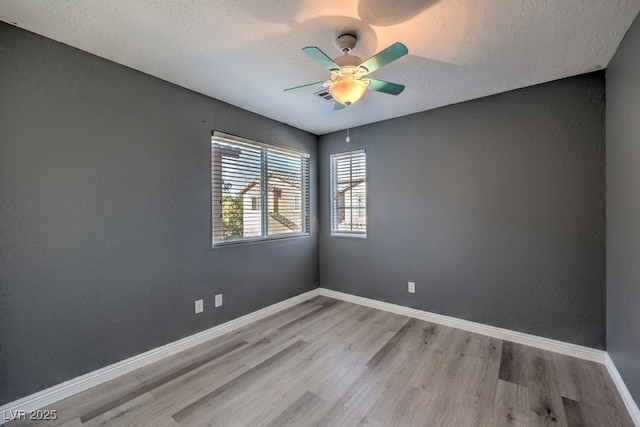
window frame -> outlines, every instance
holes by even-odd
[[[211,240],[212,248],[241,244],[287,239],[311,236],[311,221],[310,204],[311,199],[310,176],[310,154],[305,151],[283,147],[278,145],[257,141],[218,131],[213,131],[211,137]],[[259,208],[260,214],[260,236],[234,238],[223,240],[216,240],[216,234],[220,232],[216,230],[216,221],[219,227],[222,223],[222,207],[216,207],[216,202],[222,204],[223,184],[222,178],[223,170],[221,165],[219,175],[216,177],[214,151],[214,145],[217,143],[227,144],[235,148],[243,146],[248,146],[252,149],[260,150],[261,155],[259,184],[261,189]],[[295,231],[269,235],[269,171],[268,154],[298,157],[302,162],[300,174],[300,187],[301,206],[300,215],[302,231]],[[216,183],[218,179],[220,183],[219,194],[216,198]],[[220,220],[215,220],[217,211],[220,215]]]
[[[262,201],[261,197],[253,197],[251,198],[252,206],[251,210],[254,211],[260,211],[262,208]]]
[[[366,150],[364,149],[350,151],[330,154],[330,160],[329,164],[330,170],[330,202],[331,207],[330,216],[330,222],[331,236],[342,237],[367,238],[368,230],[368,221],[367,208],[369,204],[368,196],[367,179],[368,171],[367,173]],[[351,211],[351,218],[353,218],[353,212],[358,210],[358,216],[364,209],[365,219],[364,230],[342,230],[338,229],[338,219],[339,215],[338,210],[338,185],[335,167],[338,161],[347,157],[351,159],[356,156],[362,156],[364,167],[364,172],[363,183],[365,184],[364,201],[365,206],[361,207],[359,203],[354,207],[352,202],[349,208]],[[353,162],[349,167],[350,174],[349,185],[352,185],[355,181],[352,176]]]

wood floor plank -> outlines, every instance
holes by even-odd
[[[309,391],[307,391],[284,411],[277,417],[267,424],[267,427],[276,427],[299,426],[307,425],[313,422],[314,418],[318,416],[318,412],[322,410],[328,403],[324,399]]]
[[[412,376],[409,381],[409,385],[420,389],[427,392],[436,391],[440,384],[445,379],[442,368],[452,356],[457,337],[455,330],[451,328],[441,327],[437,335],[435,335],[433,344],[423,357],[421,368],[416,370],[416,374]]]
[[[88,420],[82,422],[82,426],[93,427],[97,427],[113,425],[119,425],[131,427],[144,427],[149,425],[151,419],[155,423],[160,424],[161,418],[155,418],[156,407],[156,403],[152,396],[148,394],[143,394],[123,403]]]
[[[385,385],[386,394],[379,397],[372,409],[368,413],[371,418],[385,424],[401,422],[405,424],[414,422],[405,418],[408,414],[407,409],[411,406],[418,394],[408,394],[407,391],[412,389],[406,386],[410,381],[421,369],[423,362],[427,359],[430,348],[437,340],[433,339],[438,334],[442,327],[434,324],[418,320],[411,323],[410,327],[402,328],[403,333],[400,339],[395,342],[394,347],[391,351],[397,351],[397,354],[391,354],[389,350],[385,350],[386,361],[370,366],[377,374],[378,379]],[[400,335],[396,334],[395,338]]]
[[[334,327],[324,330],[323,333],[325,335],[329,334],[346,342],[359,342],[360,340],[359,336],[367,333],[366,331],[374,329],[379,335],[381,332],[380,326],[385,313],[378,310],[371,309],[367,307],[358,307],[359,309],[351,314],[348,322],[342,322]],[[366,317],[365,321],[360,319]]]
[[[57,410],[57,418],[54,422],[38,421],[40,422],[27,421],[23,424],[15,424],[18,425],[64,425],[67,423],[74,424],[76,419],[88,408],[99,406],[110,400],[116,399],[123,394],[128,393],[139,388],[140,384],[134,373],[130,373],[101,384],[83,392],[69,397],[53,404],[43,409],[53,410]],[[8,424],[13,426],[13,423]]]
[[[248,342],[253,342],[259,337],[288,323],[312,312],[323,308],[322,303],[325,297],[315,297],[313,303],[305,302],[274,314],[253,324],[248,329],[247,327],[234,331],[229,334],[233,336],[237,339],[244,340]]]
[[[377,327],[369,327],[365,323],[360,330],[346,338],[340,345],[340,351],[329,356],[327,360],[327,373],[319,375],[314,383],[309,385],[309,390],[330,401],[339,397],[346,393],[349,388],[367,369],[364,365],[395,333],[383,329],[382,334]]]
[[[293,330],[300,330],[311,324],[318,321],[323,317],[330,316],[332,312],[338,311],[349,304],[335,300],[323,304],[320,308],[297,318],[277,328],[282,332],[287,332]]]
[[[374,309],[369,307],[366,307],[362,306],[361,308],[363,309],[362,313],[357,317],[357,320],[361,322],[366,322],[370,320],[373,317],[380,313],[384,313],[379,310]]]
[[[577,365],[574,363],[576,359],[572,357],[555,353],[550,353],[549,360],[553,361],[555,368],[556,376],[557,374],[556,380],[560,394],[562,396],[575,401],[580,401],[579,380],[577,369]]]
[[[374,404],[377,397],[383,393],[384,386],[377,381],[375,373],[370,368],[366,368],[365,372],[356,379],[343,395],[333,400],[331,406],[321,413],[318,421],[312,426],[323,427],[369,425],[383,425],[372,419],[367,414]]]
[[[499,375],[498,379],[522,386],[527,386],[526,379],[527,376],[526,371],[526,361],[524,355],[526,351],[524,346],[508,341],[503,341],[501,355]]]
[[[586,393],[580,402],[592,408],[597,408],[602,413],[609,413],[607,419],[610,425],[633,426],[633,422],[615,386],[604,365],[597,364],[592,362],[583,361],[579,361],[577,366],[581,367],[580,372],[580,380],[586,379],[585,386],[596,388]]]
[[[158,399],[161,404],[159,414],[172,415],[187,406],[201,399],[218,387],[234,380],[261,363],[295,343],[298,339],[296,335],[281,334],[277,331],[272,331],[259,341],[249,346],[243,347],[227,357],[204,367],[152,392]],[[225,393],[215,398],[215,409],[224,408],[224,404],[228,401],[233,402],[233,398],[245,390],[250,393],[265,379],[263,375],[257,377],[250,387],[237,387],[229,393]],[[239,414],[245,413],[236,409],[235,412]],[[176,395],[182,396],[176,400]]]
[[[377,368],[385,358],[389,358],[391,355],[396,353],[396,349],[403,338],[410,333],[413,328],[415,328],[419,321],[416,319],[407,319],[406,323],[401,328],[365,365],[367,367],[373,369]]]
[[[617,426],[633,426],[632,422],[629,418],[623,403],[619,401],[617,391],[612,383],[609,390],[606,383],[610,379],[602,365],[559,354],[553,354],[549,356],[556,362],[556,382],[563,399],[569,399],[578,403],[583,416],[582,421],[584,426],[595,426],[608,425],[612,427]],[[567,420],[569,423],[571,416],[567,413]]]
[[[208,414],[223,425],[245,425],[249,426],[260,425],[265,422],[276,417],[281,413],[306,390],[320,380],[329,376],[334,378],[336,369],[345,364],[345,358],[340,356],[349,352],[348,345],[330,334],[326,334],[309,345],[306,349],[290,359],[286,364],[271,370],[253,383],[251,388],[239,389],[216,400],[216,408]],[[237,409],[241,401],[243,406],[254,409],[251,414],[246,414],[240,421]],[[273,389],[281,391],[278,393],[272,393]],[[295,381],[290,380],[295,377]]]
[[[562,400],[566,418],[566,422],[568,427],[582,427],[586,425],[579,402],[562,396]]]
[[[356,317],[360,312],[359,307],[351,304],[329,316],[323,316],[313,323],[313,327],[308,327],[298,331],[298,335],[307,342],[313,342],[327,335],[336,335],[336,331],[340,331],[346,333],[351,330],[356,330],[362,327],[362,322],[357,322]]]
[[[277,331],[271,331],[252,343],[241,347],[223,357],[216,359],[209,363],[174,380],[170,383],[161,386],[151,392],[157,400],[164,401],[169,406],[175,407],[174,396],[177,392],[182,395],[183,399],[208,393],[215,385],[227,382],[238,376],[272,356],[295,343],[300,338],[296,335],[283,334]]]
[[[286,362],[287,358],[304,349],[309,344],[300,340],[283,350],[230,381],[218,387],[206,395],[199,399],[172,415],[173,418],[179,423],[189,419],[208,407],[212,405],[212,401],[218,396],[223,394],[237,387],[250,386],[255,377],[259,376],[270,369],[276,364]]]
[[[494,413],[493,421],[496,427],[510,426],[519,427],[525,427],[529,425],[530,409],[528,394],[526,388],[513,383],[502,380],[498,380],[496,389],[495,404],[493,405]]]
[[[330,379],[330,393],[330,397],[337,397],[353,383],[356,374],[366,367],[353,363],[362,363],[367,360],[361,352],[362,348],[355,350],[353,345],[345,340],[340,334],[325,333],[318,336],[306,349],[277,371],[270,372],[259,384],[254,385],[253,390],[240,396],[235,396],[236,401],[242,400],[245,404],[253,408],[257,407],[264,408],[253,419],[249,417],[246,425],[260,425],[261,421],[270,419],[286,409],[287,405],[282,404],[297,399],[302,391],[307,390],[312,391],[329,385],[325,380]],[[355,311],[350,320],[340,320],[340,328],[358,332],[366,326],[357,320]],[[226,407],[218,416],[226,421],[233,421],[229,412],[236,405],[225,402]],[[273,389],[282,390],[276,395],[269,392]],[[313,326],[313,328],[324,328],[327,323]],[[291,378],[295,378],[295,384],[291,383]],[[359,326],[355,330],[352,324]],[[346,375],[340,374],[346,371]]]
[[[330,357],[340,351],[330,335],[322,339],[309,344],[304,350],[293,356],[286,363],[272,369],[255,379],[250,387],[238,388],[217,398],[215,402],[215,408],[208,414],[210,418],[214,419],[224,425],[245,425],[249,426],[258,425],[276,417],[303,394],[315,380],[318,375],[326,375],[331,373]],[[251,414],[245,414],[239,419],[237,409],[240,405],[252,409]],[[278,393],[272,392],[279,389]]]
[[[566,426],[566,418],[562,401],[555,378],[555,370],[552,364],[545,358],[534,356],[531,360],[531,369],[527,389],[529,393],[529,401],[531,410],[530,423],[533,426]]]
[[[455,339],[453,349],[442,366],[442,374],[437,382],[436,392],[431,394],[429,404],[431,416],[439,421],[438,425],[471,425],[475,422],[476,416],[464,390],[469,386],[467,379],[479,377],[480,368],[478,364],[478,356],[480,352],[480,340],[478,335],[463,331],[457,330],[453,332]]]
[[[346,341],[352,344],[353,351],[363,357],[364,361],[358,359],[358,363],[366,364],[404,325],[408,320],[408,318],[385,312],[382,312],[378,315],[374,316],[369,320],[363,323],[363,327],[358,330],[355,333],[348,335],[337,334],[343,336]]]
[[[617,412],[616,409],[606,405],[577,402],[579,403],[585,427],[599,427],[603,426],[614,427],[634,427],[634,424],[630,417],[624,416]]]
[[[140,387],[127,393],[122,395],[115,399],[96,407],[80,416],[81,423],[84,423],[104,413],[163,385],[223,356],[247,344],[246,341],[237,341],[222,346],[216,349],[201,359],[184,366],[175,368],[173,371],[166,373],[156,379],[144,382]]]
[[[494,420],[493,403],[496,398],[502,341],[494,338],[483,336],[479,336],[480,342],[478,347],[479,353],[472,356],[475,366],[471,374],[467,379],[467,385],[464,389],[464,405],[469,407],[475,416],[470,425],[481,427],[495,424]]]
[[[301,373],[300,381],[304,381],[307,389],[322,397],[329,399],[340,395],[355,381],[356,377],[366,369],[361,363],[365,358],[361,352],[357,350],[354,351],[354,347],[351,343],[344,341],[339,338],[334,337],[327,340],[327,346],[329,350],[324,352],[316,361],[316,365],[309,365],[309,369],[313,369],[310,375]]]
[[[456,343],[453,328],[440,327],[432,339],[431,345],[427,348],[417,364],[414,374],[408,381],[405,392],[406,396],[401,399],[401,404],[396,408],[396,412],[404,413],[403,421],[410,425],[437,425],[438,418],[435,414],[437,403],[443,389],[448,381],[445,374],[444,368],[453,354],[454,347]]]

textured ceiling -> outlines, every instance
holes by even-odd
[[[18,0],[1,0],[0,19],[31,31],[237,106],[317,134],[387,119],[518,88],[605,68],[640,8],[640,0],[358,0],[288,0],[270,1],[248,0]],[[398,40],[409,48],[408,55],[373,73],[372,77],[407,85],[405,91],[397,97],[369,91],[361,101],[344,110],[334,112],[332,104],[310,93],[284,94],[282,89],[326,79],[329,74],[300,51],[304,46],[317,46],[333,58],[340,55],[334,44],[335,36],[345,32],[357,33],[360,41],[352,53],[365,59]]]

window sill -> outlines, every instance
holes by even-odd
[[[342,237],[359,238],[366,239],[367,237],[366,231],[365,233],[341,232],[337,232],[333,231],[335,232],[331,232],[331,236],[334,237]]]
[[[290,234],[282,235],[266,237],[260,237],[243,239],[224,241],[213,242],[212,249],[230,246],[270,242],[277,241],[308,237],[310,236],[310,233],[292,233]]]

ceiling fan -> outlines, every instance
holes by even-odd
[[[395,43],[363,62],[359,57],[349,54],[355,46],[358,38],[352,34],[342,34],[336,38],[336,45],[343,54],[333,60],[315,46],[302,48],[302,51],[314,61],[331,73],[330,80],[323,81],[286,89],[285,92],[291,93],[324,87],[328,87],[330,93],[336,102],[334,106],[335,110],[342,109],[358,101],[368,89],[393,95],[398,95],[404,90],[405,86],[380,80],[369,78],[368,74],[397,59],[407,54],[408,50],[406,46],[399,42]]]

